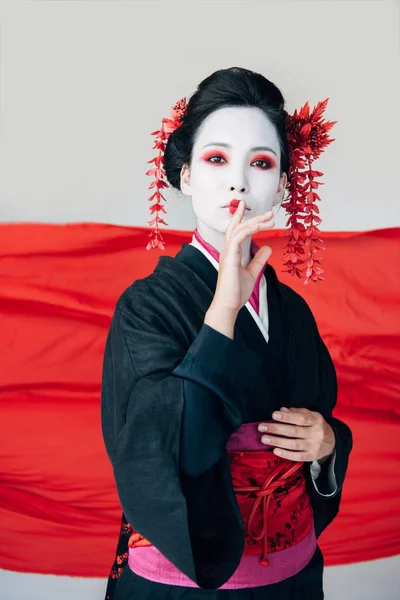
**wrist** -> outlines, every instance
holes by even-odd
[[[326,440],[324,445],[326,454],[317,460],[321,466],[331,457],[335,450],[336,446],[336,439],[334,431],[332,427],[326,422],[326,427],[327,431]]]
[[[318,459],[318,463],[321,465],[322,465],[330,459],[335,449],[334,447],[331,453],[324,456]]]
[[[213,301],[210,306],[206,314],[205,313],[204,323],[223,334],[232,339],[234,339],[234,327],[237,319],[238,311],[235,309],[230,308]]]

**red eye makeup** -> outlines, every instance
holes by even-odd
[[[221,151],[217,152],[213,151],[209,151],[204,154],[202,158],[205,162],[209,162],[215,165],[220,165],[225,164],[217,160],[209,160],[212,158],[221,158],[225,161],[228,161],[228,157],[224,153],[220,152]],[[277,166],[277,164],[274,158],[268,155],[262,154],[263,155],[258,155],[252,159],[252,162],[263,161],[268,165],[265,167],[258,167],[262,170],[265,170],[273,168]]]
[[[261,161],[265,161],[268,165],[269,168],[273,168],[277,166],[275,159],[268,155],[259,155],[255,157],[254,157],[252,161],[252,162]]]
[[[224,160],[228,160],[227,156],[220,152],[215,152],[209,151],[202,156],[203,160],[208,161],[210,158],[215,157],[223,158]],[[215,164],[222,164],[214,161],[213,161],[209,161],[212,162]]]

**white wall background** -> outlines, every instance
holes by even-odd
[[[147,226],[151,178],[146,176],[147,161],[154,156],[152,131],[159,128],[162,116],[169,116],[171,106],[182,96],[190,96],[200,81],[216,69],[237,65],[260,71],[282,89],[290,112],[309,101],[311,105],[329,96],[326,119],[338,121],[331,133],[336,139],[314,165],[325,174],[321,193],[324,230],[363,230],[399,225],[398,189],[400,122],[399,4],[395,1],[344,1],[186,0],[182,2],[144,0],[119,1],[1,0],[1,124],[0,167],[0,221],[80,222],[88,221]],[[169,227],[190,230],[195,224],[189,199],[172,194],[167,206]]]
[[[162,116],[169,116],[171,106],[182,96],[190,96],[203,78],[219,68],[243,66],[260,72],[280,86],[291,112],[309,100],[311,106],[329,96],[326,119],[338,121],[331,133],[336,139],[314,166],[325,173],[322,192],[322,230],[361,230],[399,226],[400,116],[400,24],[398,0],[328,0],[242,0],[187,0],[183,2],[142,0],[0,0],[0,222],[98,222],[147,227],[151,177],[146,177],[147,161],[154,156],[152,131],[159,128]],[[384,560],[325,569],[326,599],[399,600],[399,556]],[[102,600],[105,581],[36,576],[0,571],[1,600],[52,599]],[[169,228],[191,230],[195,225],[189,198],[166,192]],[[283,210],[276,225],[284,226]]]

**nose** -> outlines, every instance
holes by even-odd
[[[235,191],[241,194],[248,193],[249,189],[248,183],[247,176],[245,169],[242,164],[239,164],[234,167],[232,164],[232,170],[228,173],[227,171],[228,182],[230,178],[230,184],[229,188],[231,193]]]
[[[243,193],[247,192],[247,187],[245,186],[234,185],[233,187],[231,184],[230,189],[231,192],[235,190],[241,193]]]

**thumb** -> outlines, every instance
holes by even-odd
[[[251,273],[255,280],[267,262],[272,253],[272,248],[268,246],[264,246],[258,250],[252,260],[247,267],[247,271]]]

